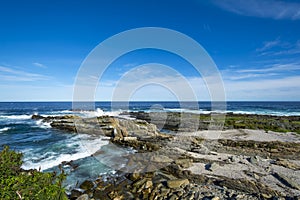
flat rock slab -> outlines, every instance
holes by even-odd
[[[187,179],[174,179],[176,180],[171,180],[167,181],[167,186],[170,188],[176,188],[183,187],[189,184],[189,180]]]

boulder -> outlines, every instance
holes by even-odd
[[[86,190],[90,190],[94,188],[94,183],[93,182],[89,180],[85,180],[80,186],[81,189]]]
[[[131,141],[136,141],[137,139],[137,137],[124,137],[123,140],[124,141],[126,142]]]
[[[176,179],[174,180],[168,180],[167,182],[167,186],[172,189],[175,188],[185,187],[185,186],[189,184],[189,180],[187,179]]]
[[[154,187],[153,186],[153,182],[151,180],[147,180],[149,181],[146,181],[144,189],[145,188],[146,189]]]
[[[83,191],[79,189],[74,189],[71,191],[70,198],[71,199],[77,199],[79,197],[83,194]]]
[[[87,194],[84,194],[80,196],[75,200],[89,200],[89,198]]]
[[[192,162],[191,159],[177,159],[179,160],[175,160],[175,163],[181,167],[184,168],[188,168],[192,166]]]

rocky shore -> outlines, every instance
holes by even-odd
[[[83,133],[92,135],[96,137],[110,137],[110,142],[120,147],[130,147],[136,150],[136,153],[125,157],[126,165],[119,168],[116,175],[110,177],[101,176],[94,180],[87,180],[80,184],[70,192],[69,198],[82,200],[93,199],[172,199],[210,199],[214,200],[225,199],[300,199],[300,138],[299,134],[300,128],[300,117],[287,117],[248,115],[239,115],[229,114],[226,118],[223,130],[208,130],[209,116],[203,116],[191,115],[191,123],[179,124],[180,113],[167,113],[163,128],[172,132],[168,134],[160,132],[157,128],[162,126],[161,121],[156,116],[154,121],[148,113],[136,112],[138,113],[123,113],[127,116],[134,117],[135,119],[105,116],[86,119],[75,116],[45,117],[34,115],[32,119],[50,123],[53,128],[72,133]],[[198,127],[189,128],[196,116],[200,118]]]

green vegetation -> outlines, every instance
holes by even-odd
[[[22,161],[22,154],[11,150],[6,145],[0,153],[0,200],[22,199],[27,200],[31,199],[40,200],[63,200],[68,198],[65,194],[65,191],[62,186],[62,182],[65,178],[65,174],[56,175],[55,173],[44,173],[36,170],[32,170],[26,171],[21,169]]]
[[[224,126],[224,129],[258,129],[267,131],[284,132],[295,132],[300,134],[300,117],[298,116],[281,116],[259,115],[236,114],[229,114],[226,115]],[[211,119],[211,117],[208,113],[207,115],[203,114],[204,115],[200,115],[200,126],[200,130],[204,130],[207,129]]]
[[[225,119],[224,128],[225,129],[258,129],[267,131],[284,132],[295,132],[300,134],[300,117],[298,116],[278,116],[258,115],[236,114],[227,114]],[[204,125],[208,125],[210,121],[210,115],[201,115],[200,118],[200,124],[204,124],[201,128],[203,129],[207,129],[208,128]]]

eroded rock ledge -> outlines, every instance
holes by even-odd
[[[300,116],[280,116],[266,115],[244,114],[240,114],[226,113],[226,118],[224,118],[224,130],[233,129],[259,129],[267,131],[288,132],[296,132],[300,134]],[[169,112],[148,113],[146,112],[141,111],[137,112],[124,112],[123,114],[152,123],[169,130],[176,131],[185,131],[204,130],[208,130],[212,122],[211,114],[195,114],[191,113]],[[218,113],[214,113],[215,116],[218,117]]]
[[[118,171],[116,176],[108,177],[99,177],[95,180],[87,180],[71,191],[70,199],[147,199],[211,199],[215,200],[222,199],[300,199],[300,163],[299,156],[300,148],[299,135],[295,134],[291,135],[283,133],[275,133],[280,135],[270,140],[255,139],[260,132],[240,130],[223,131],[221,138],[214,139],[204,138],[199,134],[185,132],[181,134],[164,134],[159,132],[155,125],[144,119],[127,119],[104,116],[95,118],[85,119],[75,116],[45,117],[33,115],[33,119],[49,122],[52,127],[63,131],[90,134],[96,136],[102,136],[111,137],[110,141],[120,146],[131,147],[143,156],[133,156],[129,158],[125,167],[138,166],[136,173],[126,173],[126,169]],[[293,128],[297,128],[296,124]]]

